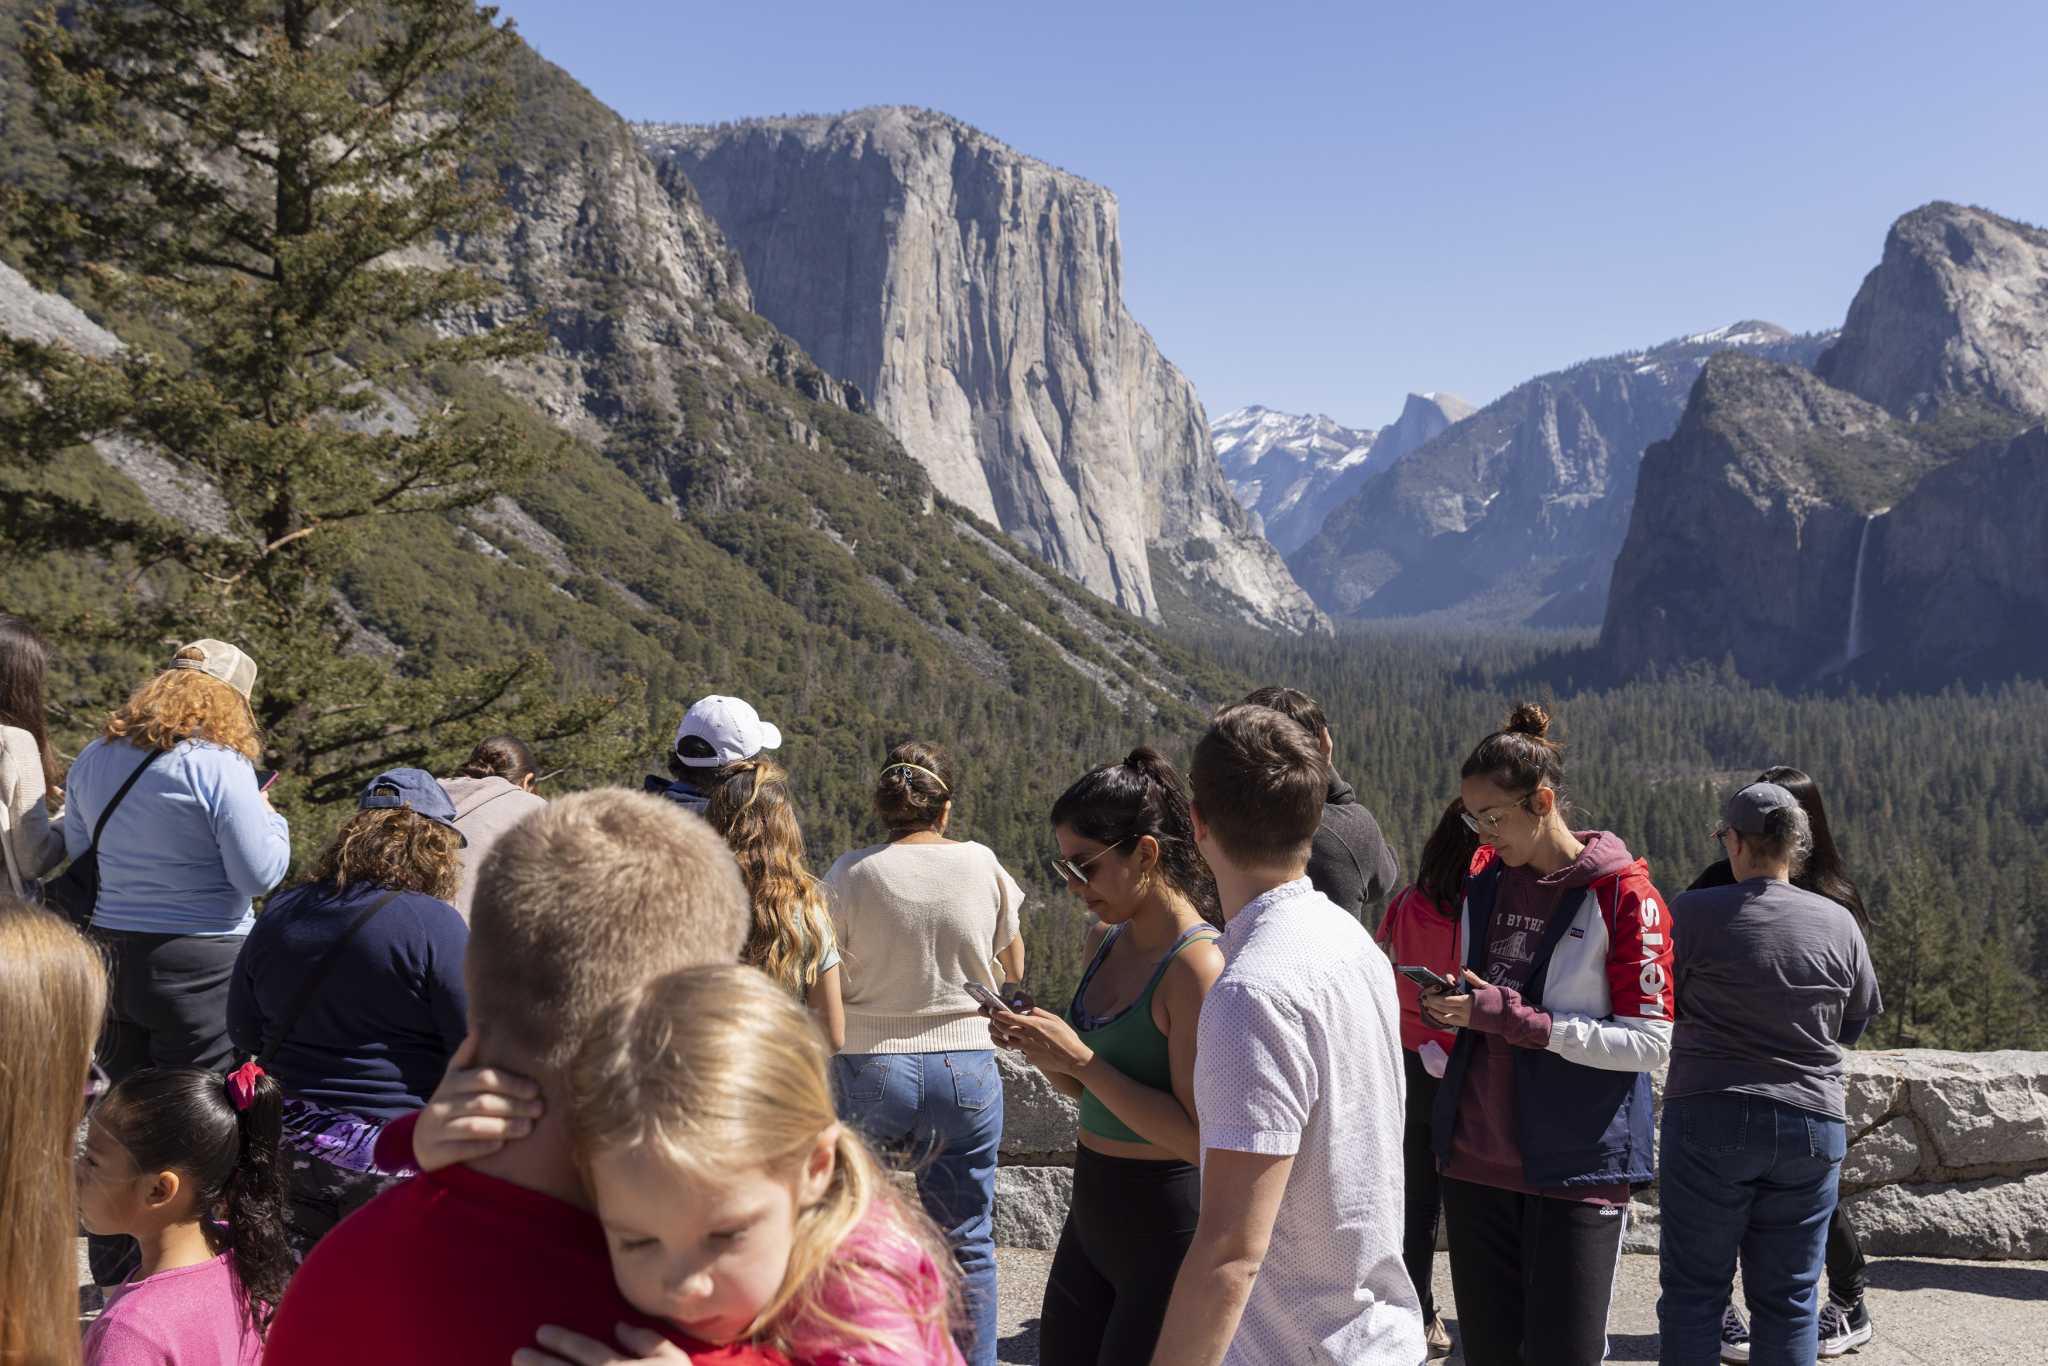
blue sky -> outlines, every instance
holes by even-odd
[[[1031,154],[1113,188],[1121,202],[1128,305],[1197,385],[1212,415],[1252,401],[1368,426],[1392,420],[1406,391],[1445,389],[1483,403],[1536,372],[1752,316],[1802,330],[1836,326],[1896,215],[1934,198],[1968,201],[2038,224],[2048,213],[2048,3],[1927,3],[1457,4],[1162,3],[1158,0],[1020,4],[689,0],[508,0],[502,6],[534,45],[628,118],[700,121],[900,103],[944,109]]]

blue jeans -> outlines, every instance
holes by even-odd
[[[833,1080],[841,1117],[880,1149],[907,1152],[914,1163],[916,1184],[925,1209],[946,1233],[962,1273],[970,1332],[957,1334],[969,1366],[994,1366],[996,1355],[996,1279],[992,1217],[997,1156],[1004,1120],[1003,1092],[993,1049],[950,1052],[840,1055],[833,1060]]]
[[[1751,1361],[1757,1366],[1812,1366],[1816,1358],[1820,1268],[1846,1145],[1845,1122],[1758,1097],[1715,1092],[1667,1100],[1663,1111],[1660,1168],[1661,1203],[1659,1321],[1661,1366],[1711,1366],[1719,1360],[1719,1324],[1730,1295],[1738,1252],[1751,1324]]]

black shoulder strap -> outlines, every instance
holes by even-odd
[[[109,819],[116,809],[148,767],[166,751],[153,748],[121,785],[111,800],[102,811],[95,825],[88,852],[96,856],[97,847]]]
[[[257,1061],[260,1066],[267,1066],[273,1056],[296,1026],[339,960],[343,951],[372,918],[400,895],[399,890],[391,890],[375,900],[357,916],[319,961],[308,976],[290,1010],[281,1018],[279,1026],[270,1037]]]

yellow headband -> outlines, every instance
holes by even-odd
[[[910,762],[898,762],[886,766],[883,771],[884,775],[896,769],[906,769],[921,773],[931,778],[940,785],[942,791],[949,794],[950,790],[948,785],[943,778],[928,768]]]

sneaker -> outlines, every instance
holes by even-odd
[[[1725,1309],[1722,1318],[1720,1360],[1729,1363],[1748,1363],[1751,1358],[1750,1331],[1742,1312],[1731,1302]]]
[[[1825,1358],[1839,1357],[1870,1342],[1874,1336],[1874,1330],[1863,1297],[1859,1296],[1846,1306],[1831,1297],[1819,1315],[1819,1337],[1818,1356]]]
[[[1451,1355],[1453,1348],[1452,1339],[1440,1314],[1433,1314],[1426,1327],[1427,1359],[1433,1361],[1445,1359]]]

